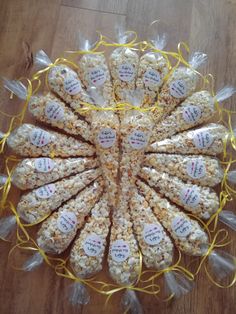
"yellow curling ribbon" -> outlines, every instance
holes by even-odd
[[[15,250],[18,249],[29,251],[35,251],[40,253],[43,258],[44,262],[52,268],[54,268],[59,265],[63,265],[65,264],[65,260],[61,258],[53,257],[48,256],[37,244],[32,238],[28,238],[30,239],[27,241],[21,241],[14,246],[13,247],[10,251],[8,255],[8,261],[11,258]],[[22,267],[17,267],[13,265],[11,265],[12,268],[18,270],[24,270],[24,268]],[[33,246],[29,246],[30,243]]]
[[[182,257],[180,250],[178,250],[178,258],[176,263],[175,264],[164,269],[159,271],[151,270],[147,270],[143,271],[140,277],[140,282],[145,283],[152,282],[153,285],[155,281],[155,280],[161,277],[164,273],[171,272],[171,271],[179,273],[186,277],[188,280],[193,281],[195,277],[194,274],[184,267],[180,265],[180,264]],[[165,299],[162,301],[168,301],[174,297],[174,294],[172,294]],[[154,274],[147,279],[143,279],[141,278],[147,275],[148,274]]]
[[[10,170],[9,163],[12,162],[17,162],[21,160],[19,159],[14,156],[8,156],[5,161],[5,170],[7,173],[7,178],[5,183],[1,188],[0,186],[0,191],[2,191],[1,195],[2,193],[0,204],[0,213],[2,209],[3,210],[7,201],[8,195],[11,187],[12,175],[14,171],[15,165],[11,167],[11,169]]]
[[[55,62],[48,65],[48,66],[43,69],[36,72],[32,77],[31,82],[36,81],[38,82],[37,91],[41,85],[41,82],[40,77],[44,74],[46,74],[45,79],[45,83],[48,89],[49,89],[48,84],[48,74],[49,70],[58,65],[65,65],[70,66],[73,68],[78,69],[78,65],[71,61],[65,58],[64,58],[60,57],[62,58],[58,58],[54,61]]]
[[[102,34],[101,41],[102,45],[106,47],[121,47],[134,48],[140,44],[136,42],[137,38],[138,37],[136,32],[134,31],[127,31],[123,33],[126,34],[131,34],[133,37],[130,42],[124,43],[118,43],[111,41],[107,36],[103,36]]]
[[[7,139],[12,131],[14,127],[14,122],[15,124],[16,117],[14,116],[11,120],[9,125],[8,130],[6,133],[1,136],[0,143],[0,153],[1,155],[4,151],[5,146]]]
[[[10,117],[12,117],[11,118],[8,130],[3,136],[0,141],[0,153],[1,155],[4,151],[5,146],[7,139],[11,133],[14,128],[15,127],[21,125],[24,119],[28,104],[33,92],[32,88],[32,84],[30,80],[26,78],[20,78],[19,81],[26,79],[28,83],[27,94],[27,96],[25,102],[21,111],[19,114],[13,116],[9,115],[6,116]]]
[[[228,239],[228,231],[224,230],[226,229],[221,229],[219,230],[218,230],[213,239],[208,249],[201,260],[200,264],[194,274],[196,276],[199,272],[203,265],[204,265],[204,267],[206,274],[210,281],[218,287],[223,288],[228,288],[232,286],[233,286],[236,281],[236,271],[234,274],[232,281],[227,285],[222,285],[212,278],[212,277],[207,267],[206,263],[205,263],[208,257],[212,252],[215,248],[219,248],[224,247],[230,244],[232,242],[226,239]],[[236,258],[235,260],[235,266],[236,264]]]
[[[102,281],[96,280],[95,277],[89,279],[85,279],[77,277],[64,265],[60,265],[56,266],[55,270],[57,275],[58,275],[65,278],[70,279],[76,282],[79,282],[87,286],[93,290],[99,293],[107,296],[106,303],[105,301],[105,306],[106,306],[112,295],[117,292],[128,289],[136,291],[144,292],[144,293],[153,295],[159,293],[160,289],[161,288],[157,285],[149,285],[142,288],[136,286],[138,283],[140,279],[142,272],[142,255],[140,251],[139,253],[139,257],[140,259],[139,266],[140,264],[138,277],[135,283],[130,285],[121,286],[114,284],[106,283]],[[152,288],[156,289],[154,290],[149,290]]]
[[[102,54],[105,52],[103,51],[97,51],[100,47],[101,46],[102,46],[104,41],[103,39],[103,35],[101,33],[97,32],[99,36],[99,38],[97,42],[95,43],[93,48],[88,50],[73,50],[65,51],[66,54],[76,55],[91,54]]]
[[[149,107],[145,108],[137,106],[132,105],[129,103],[118,103],[114,106],[110,107],[100,107],[100,106],[84,102],[80,102],[81,106],[82,105],[84,106],[80,108],[77,108],[75,111],[79,113],[86,113],[92,111],[123,111],[134,110],[142,112],[145,112],[159,110],[161,111],[162,110],[158,105],[156,106]]]

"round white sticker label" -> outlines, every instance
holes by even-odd
[[[77,224],[77,219],[76,215],[72,212],[67,212],[65,211],[60,214],[57,220],[57,226],[60,231],[64,233],[68,233],[75,229]]]
[[[103,240],[99,236],[95,234],[90,234],[85,240],[83,244],[83,248],[86,254],[86,255],[91,256],[97,256],[102,252],[103,246]]]
[[[196,159],[192,159],[187,162],[186,169],[187,173],[190,177],[194,179],[198,179],[204,177],[206,173],[205,163],[202,159],[198,158],[194,158]]]
[[[144,73],[143,77],[143,81],[146,86],[159,86],[161,83],[161,77],[158,71],[157,71],[153,69],[149,69]]]
[[[170,83],[169,86],[170,95],[176,98],[182,98],[186,97],[186,83],[182,80],[175,80]]]
[[[69,77],[64,80],[64,90],[70,95],[74,95],[78,94],[81,90],[81,84],[79,80],[73,77]]]
[[[115,130],[114,130],[110,128],[104,128],[102,129],[101,129],[97,137],[98,141],[100,146],[104,148],[109,148],[113,146],[116,140],[116,134]]]
[[[30,136],[30,142],[34,145],[38,147],[42,147],[48,144],[51,140],[51,138],[50,133],[47,132],[43,130],[38,128],[35,128],[31,131]]]
[[[133,80],[135,76],[135,73],[133,65],[129,63],[124,63],[126,64],[121,64],[119,67],[118,72],[120,80],[124,81],[128,81],[126,82]]]
[[[35,168],[38,172],[42,172],[45,173],[49,172],[54,168],[55,164],[56,163],[52,160],[54,159],[48,158],[36,158],[34,164]]]
[[[64,116],[64,110],[60,104],[54,101],[48,101],[45,107],[45,114],[47,118],[51,120],[58,121],[62,120]]]
[[[184,119],[186,123],[194,123],[198,121],[201,117],[202,113],[200,108],[198,106],[192,105],[186,105],[188,106],[184,106],[183,113],[183,119]]]
[[[132,148],[137,149],[141,149],[145,148],[148,142],[148,137],[145,132],[140,131],[136,130],[132,132],[128,137],[129,144],[130,144]]]
[[[145,224],[142,235],[145,242],[150,245],[155,245],[160,243],[164,236],[163,232],[163,228],[160,225],[156,224]]]
[[[191,232],[192,228],[191,222],[183,217],[181,216],[177,216],[172,220],[171,225],[172,229],[176,235],[180,237],[184,237],[188,236]]]
[[[193,141],[194,145],[198,148],[200,149],[207,148],[211,146],[213,142],[213,138],[211,134],[207,131],[196,131],[195,133],[194,131]]]
[[[47,184],[49,185],[45,185],[35,190],[36,196],[39,198],[46,199],[51,197],[55,193],[56,189],[54,184]]]
[[[183,188],[180,193],[180,199],[183,204],[186,205],[190,207],[195,207],[199,204],[200,200],[200,197],[198,189],[194,187],[190,188]]]
[[[88,75],[89,77],[90,85],[99,86],[103,85],[105,83],[106,79],[106,74],[104,70],[101,68],[97,67],[90,70]]]
[[[118,240],[114,242],[111,247],[111,251],[110,253],[113,260],[117,262],[122,262],[126,260],[130,255],[130,250],[129,246],[127,242],[123,240]]]

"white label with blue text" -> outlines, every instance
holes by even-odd
[[[201,110],[198,106],[192,105],[185,105],[183,109],[183,118],[187,124],[188,123],[191,124],[196,122],[201,118],[202,114]]]
[[[38,128],[35,128],[31,131],[30,136],[30,142],[34,145],[38,147],[42,147],[48,144],[51,140],[51,138],[50,133],[47,132],[43,130]]]
[[[180,237],[184,237],[188,236],[191,232],[192,228],[191,222],[183,217],[182,216],[178,216],[173,219],[171,224],[172,228],[172,229],[176,235]]]
[[[102,68],[96,67],[97,68],[92,68],[89,72],[89,77],[90,85],[93,85],[97,87],[103,85],[105,83],[106,79],[106,74],[104,70]]]
[[[129,144],[135,149],[141,149],[145,148],[148,142],[148,138],[146,134],[142,131],[136,130],[132,132],[128,137]]]
[[[120,262],[124,262],[130,255],[130,250],[129,246],[127,242],[123,240],[117,240],[112,244],[110,253],[113,260],[120,263]]]
[[[99,236],[95,234],[90,234],[85,240],[83,244],[83,248],[86,254],[86,255],[91,256],[97,256],[102,252],[103,246],[103,240]]]
[[[105,148],[109,148],[113,146],[116,140],[116,134],[115,130],[114,130],[110,128],[102,128],[99,133],[97,138],[99,143],[101,147]]]
[[[72,231],[76,228],[77,224],[77,219],[76,215],[72,212],[67,212],[65,211],[60,214],[57,220],[57,225],[59,230],[64,233],[68,233]]]
[[[54,159],[48,158],[36,158],[34,164],[35,168],[38,172],[42,172],[45,173],[49,172],[54,168],[55,164],[56,163],[52,160]]]
[[[73,77],[69,77],[64,80],[64,90],[70,95],[77,95],[80,91],[81,93],[81,84],[79,80]]]
[[[45,114],[47,118],[51,120],[58,121],[62,120],[64,116],[64,110],[61,105],[54,101],[48,101],[45,107]]]
[[[119,67],[118,72],[120,80],[128,82],[129,81],[133,80],[135,76],[135,73],[133,65],[129,63],[124,63],[126,64],[121,64]]]
[[[173,80],[169,85],[169,87],[170,95],[176,98],[182,98],[186,97],[186,83],[182,80]]]
[[[180,193],[180,199],[182,203],[183,204],[193,208],[197,206],[199,204],[200,200],[200,195],[198,189],[194,187],[190,187],[192,188],[183,188]]]
[[[47,199],[51,197],[55,193],[56,189],[54,184],[49,184],[45,185],[35,190],[36,195],[38,198]]]
[[[160,243],[164,236],[163,232],[163,228],[159,225],[155,224],[145,224],[144,229],[142,234],[145,242],[150,245],[155,245]]]
[[[143,78],[144,84],[147,86],[159,86],[161,83],[161,77],[159,72],[153,69],[149,69],[144,73]]]

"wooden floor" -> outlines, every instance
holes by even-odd
[[[30,74],[32,62],[31,54],[42,48],[53,58],[60,55],[62,51],[77,48],[76,42],[79,30],[90,38],[95,35],[95,29],[112,37],[114,25],[118,22],[125,23],[129,29],[136,30],[145,39],[148,24],[154,19],[161,18],[169,35],[169,42],[168,49],[174,49],[179,41],[187,41],[192,49],[199,49],[204,51],[209,55],[209,60],[206,70],[215,75],[217,89],[228,83],[236,85],[236,0],[80,0],[0,0],[0,74],[9,78],[16,78]],[[67,302],[67,288],[70,283],[66,280],[58,278],[50,268],[44,265],[33,273],[26,273],[14,271],[8,266],[7,257],[10,245],[0,241],[0,314],[22,314],[105,313],[121,313],[119,306],[119,295],[115,296],[104,311],[104,297],[93,293],[90,304],[80,309],[73,309]],[[140,295],[145,313],[194,314],[212,313],[217,314],[230,314],[235,312],[235,288],[224,290],[217,288],[208,282],[203,271],[196,281],[196,285],[192,293],[181,299],[170,303],[163,303],[152,297]],[[16,101],[10,101],[4,91],[0,89],[0,101],[1,109],[9,112],[14,112],[19,109],[20,103]],[[227,250],[236,256],[236,247],[235,242]],[[6,120],[1,118],[1,130],[6,129]],[[234,105],[235,97],[226,103],[229,108]],[[14,198],[18,197],[18,192],[13,190]],[[235,239],[235,235],[230,231],[231,236]],[[236,207],[231,204],[229,208]]]

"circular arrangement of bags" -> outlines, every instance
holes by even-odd
[[[72,302],[85,303],[89,300],[84,284],[86,279],[97,274],[106,264],[114,284],[128,289],[125,295],[125,303],[139,302],[132,290],[138,285],[143,274],[142,263],[155,274],[164,274],[168,289],[177,296],[190,290],[190,282],[195,276],[191,273],[179,284],[179,278],[171,268],[174,263],[174,248],[188,255],[208,259],[215,271],[224,273],[235,272],[235,261],[232,256],[217,252],[213,245],[209,226],[218,216],[232,227],[232,217],[221,211],[229,192],[223,200],[214,189],[220,184],[235,181],[235,172],[229,172],[228,162],[222,163],[218,156],[226,155],[227,144],[234,135],[222,122],[216,123],[209,122],[213,116],[219,114],[219,103],[230,97],[234,92],[234,88],[226,87],[214,94],[200,87],[202,81],[208,80],[196,70],[206,61],[206,54],[194,52],[187,61],[177,54],[175,66],[171,64],[159,41],[153,42],[152,46],[140,49],[141,45],[129,44],[121,41],[119,47],[115,48],[107,60],[104,55],[91,49],[81,56],[78,62],[60,59],[53,63],[42,50],[36,54],[35,63],[40,69],[30,82],[39,81],[44,74],[48,90],[43,93],[33,92],[19,81],[4,80],[6,88],[25,102],[29,111],[39,124],[23,123],[2,139],[14,153],[23,159],[15,165],[10,176],[1,176],[3,186],[11,183],[23,191],[16,208],[15,216],[4,217],[0,224],[0,235],[7,234],[16,223],[24,230],[33,225],[39,226],[35,241],[38,251],[24,264],[23,269],[30,270],[43,262],[42,250],[48,256],[57,257],[70,247],[68,259],[65,269],[71,269],[76,277],[82,279],[76,286],[78,300]]]

